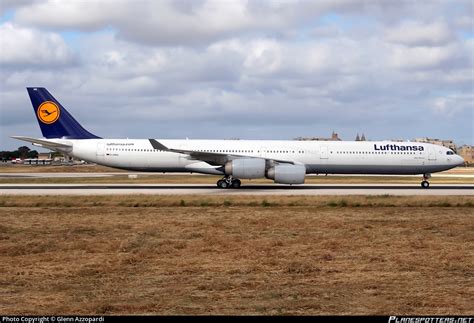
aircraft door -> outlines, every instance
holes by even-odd
[[[97,142],[97,146],[96,155],[99,156],[104,156],[105,150],[105,143],[101,142],[99,142],[98,144]]]
[[[432,161],[436,161],[437,157],[436,156],[436,149],[433,147],[429,147],[428,156],[428,160]]]

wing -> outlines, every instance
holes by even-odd
[[[40,139],[28,137],[20,136],[13,136],[10,138],[12,138],[29,142],[33,144],[34,145],[42,147],[53,150],[67,150],[72,149],[72,144],[64,143],[59,143],[55,142],[45,139]]]
[[[191,160],[192,159],[204,161],[210,164],[215,166],[224,165],[229,161],[236,159],[245,158],[261,158],[253,156],[237,154],[218,153],[210,152],[205,152],[193,150],[180,149],[176,149],[167,147],[154,139],[149,139],[150,142],[154,149],[184,154],[189,156]],[[295,162],[291,160],[286,160],[274,159],[262,158],[269,161],[280,163],[295,164]]]

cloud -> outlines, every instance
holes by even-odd
[[[442,97],[438,97],[434,99],[432,104],[432,108],[436,114],[441,115],[445,117],[451,117],[457,113],[464,110],[471,112],[471,117],[474,110],[474,94],[454,94],[447,96]]]
[[[460,48],[455,45],[432,47],[415,47],[399,46],[395,45],[390,48],[390,53],[388,58],[389,64],[396,68],[409,69],[421,69],[440,68],[445,64],[455,59],[458,55]]]
[[[0,25],[1,43],[2,54],[0,56],[0,64],[7,66],[37,66],[52,65],[58,66],[73,63],[73,54],[61,37],[57,34],[53,33],[45,33],[32,29],[18,26],[8,22]]]
[[[454,136],[465,143],[472,143],[472,91],[473,43],[466,18],[456,23],[458,18],[466,16],[463,3],[432,2],[428,4],[354,1],[241,1],[237,2],[205,1],[140,1],[136,3],[121,1],[57,1],[47,0],[25,5],[15,11],[11,20],[2,25],[2,47],[4,34],[8,36],[10,53],[2,51],[0,72],[2,135],[22,134],[29,122],[31,128],[26,135],[40,135],[24,87],[30,85],[47,87],[87,129],[105,137],[230,138],[290,139],[301,135],[316,136],[329,135],[333,129],[346,139],[353,139],[358,131],[374,139]]]
[[[65,1],[49,0],[18,9],[15,17],[20,23],[58,30],[65,30],[78,29],[84,31],[98,30],[111,26],[116,29],[119,37],[139,43],[169,45],[196,44],[212,41],[227,36],[232,33],[257,28],[268,28],[281,25],[284,15],[280,17],[277,13],[278,9],[268,12],[263,9],[270,7],[263,2],[261,10],[251,11],[249,7],[254,7],[243,1],[152,1],[141,1],[139,5],[125,1]],[[267,13],[264,18],[257,14]],[[76,14],[86,12],[88,14]]]
[[[22,24],[48,29],[63,30],[97,31],[110,27],[117,31],[117,36],[126,40],[142,44],[166,46],[203,46],[222,39],[231,38],[238,34],[242,35],[263,36],[267,33],[284,34],[289,29],[310,23],[324,14],[335,10],[354,11],[365,5],[363,0],[344,0],[315,2],[301,1],[221,1],[217,0],[195,1],[173,1],[169,0],[157,1],[142,1],[135,3],[123,0],[86,1],[46,0],[18,9],[15,15],[15,20]]]
[[[408,21],[394,28],[389,29],[385,31],[385,36],[387,41],[411,46],[425,46],[442,45],[452,41],[453,36],[448,26],[442,22],[437,22],[425,24],[414,21]]]
[[[472,15],[464,15],[455,20],[454,23],[457,27],[468,32],[470,32],[472,33],[474,29],[474,21],[472,17]],[[474,9],[474,5],[471,4],[471,9],[470,11],[471,13]]]
[[[98,1],[71,1],[49,0],[47,1],[38,1],[29,6],[25,6],[18,9],[15,14],[15,20],[22,24],[39,27],[46,27],[50,29],[66,30],[75,29],[86,31],[98,30],[104,28],[119,17],[127,15],[127,10],[133,6],[114,5],[113,1],[106,0],[102,2]]]
[[[1,1],[0,2],[0,15],[4,15],[7,11],[8,10],[13,10],[19,7],[28,5],[33,3],[36,0],[3,0]]]

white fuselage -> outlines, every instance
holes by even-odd
[[[452,168],[463,163],[463,159],[445,147],[424,143],[411,142],[367,141],[362,142],[354,141],[282,141],[270,140],[266,141],[258,140],[176,140],[156,139],[162,144],[173,149],[197,151],[255,158],[264,158],[268,160],[284,160],[305,166],[307,174],[315,173],[364,174],[423,174],[437,172]],[[70,140],[55,139],[54,142],[72,144],[73,148],[67,152],[70,156],[91,162],[117,168],[140,171],[161,172],[193,172],[209,174],[223,174],[222,165],[213,165],[190,157],[190,155],[154,149],[148,139],[92,139]]]

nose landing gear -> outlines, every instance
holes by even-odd
[[[231,176],[225,176],[225,177],[217,181],[217,185],[218,187],[223,189],[228,188],[239,188],[241,185],[241,181],[238,179],[234,178]]]
[[[431,174],[423,174],[423,181],[421,183],[421,187],[427,189],[425,188],[429,188],[430,183],[429,185],[428,179],[431,178]]]

